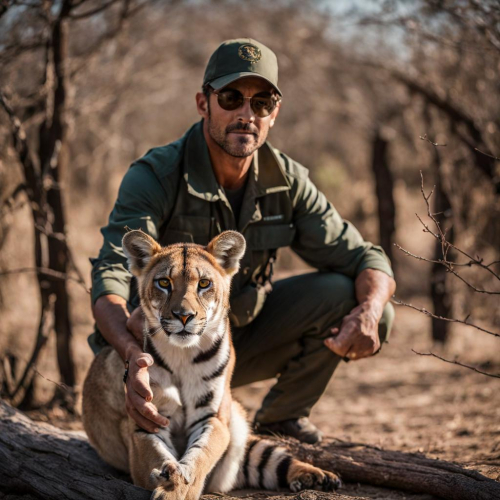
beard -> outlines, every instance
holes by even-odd
[[[247,123],[246,124],[238,122],[234,125],[230,125],[224,130],[217,128],[209,115],[208,124],[208,132],[212,139],[228,154],[234,157],[247,157],[253,154],[265,142],[266,136],[259,141],[259,130],[253,124]],[[238,132],[236,131],[250,132],[246,134],[233,134],[229,137],[230,132]]]

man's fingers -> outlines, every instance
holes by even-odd
[[[152,422],[141,415],[135,408],[131,407],[127,407],[127,410],[130,417],[136,422],[138,426],[147,431],[151,433],[156,433],[159,431],[159,427]]]
[[[126,387],[130,387],[141,396],[148,401],[151,401],[153,397],[149,382],[149,376],[148,367],[154,363],[151,354],[144,353],[136,358],[135,363],[131,363],[130,368],[129,382]]]
[[[153,423],[154,427],[161,426],[168,426],[169,420],[160,414],[158,412],[156,407],[151,403],[146,401],[137,394],[129,393],[128,397],[132,407],[143,417]]]
[[[336,354],[342,357],[344,357],[348,351],[351,346],[349,339],[339,339],[339,335],[335,337],[330,337],[324,340],[324,344],[331,350]]]
[[[346,354],[345,357],[346,357],[352,360],[361,359],[373,356],[379,350],[380,346],[380,342],[377,336],[375,339],[371,338],[366,338],[357,344],[352,346]]]
[[[153,394],[149,382],[149,375],[146,369],[142,369],[131,375],[127,383],[127,389],[133,389],[129,392],[135,392],[139,394],[144,400],[151,401],[153,398]]]
[[[138,366],[142,368],[151,366],[155,363],[151,355],[147,353],[144,353],[137,357],[136,362],[137,366]]]
[[[349,350],[353,344],[354,340],[354,326],[348,323],[341,327],[337,334],[331,337],[327,338],[324,342],[326,346],[339,356],[344,357]]]

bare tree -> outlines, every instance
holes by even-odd
[[[28,408],[32,405],[34,364],[47,341],[52,326],[56,334],[57,358],[61,380],[68,391],[56,391],[55,399],[64,401],[71,411],[74,404],[75,369],[71,348],[72,329],[67,282],[72,279],[85,286],[85,282],[76,265],[67,241],[66,218],[63,195],[68,162],[68,116],[71,80],[78,68],[70,76],[69,36],[70,24],[104,14],[108,11],[116,10],[113,27],[97,37],[79,59],[83,61],[120,30],[125,20],[144,5],[126,0],[111,0],[105,3],[82,0],[43,1],[27,3],[14,0],[3,5],[2,15],[10,10],[11,18],[8,24],[11,38],[0,54],[0,59],[6,65],[22,54],[33,52],[35,58],[33,62],[42,66],[42,77],[28,96],[14,95],[7,89],[0,90],[0,104],[9,119],[13,145],[23,171],[24,182],[16,188],[8,200],[11,205],[17,191],[25,191],[30,204],[33,221],[35,267],[30,270],[36,273],[41,301],[41,310],[36,341],[30,360],[16,383],[10,385],[6,396],[21,407]],[[30,22],[32,35],[28,41],[24,40],[20,26],[25,27],[26,22]],[[30,121],[31,144],[23,123]],[[4,366],[4,378],[13,371],[12,367]],[[11,270],[6,273],[29,271],[25,269]],[[3,364],[9,365],[7,357]]]

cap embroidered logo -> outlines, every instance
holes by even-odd
[[[261,52],[259,48],[253,45],[246,44],[239,47],[238,54],[240,58],[252,62],[258,62],[261,58]]]

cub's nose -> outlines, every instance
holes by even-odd
[[[186,326],[188,322],[192,320],[196,315],[197,314],[193,312],[183,311],[172,311],[173,316],[180,320],[183,324],[185,326]]]

